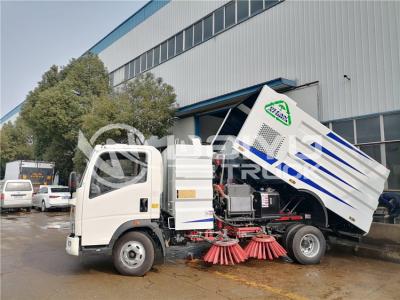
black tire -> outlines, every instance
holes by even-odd
[[[142,276],[148,272],[151,268],[153,266],[155,254],[154,244],[151,238],[146,233],[138,231],[131,232],[128,232],[118,239],[114,246],[112,255],[113,263],[118,272],[123,275],[134,276]],[[124,259],[124,251],[126,254],[126,259]],[[131,266],[128,265],[132,262]],[[127,249],[133,249],[128,251]]]
[[[26,212],[31,212],[31,208],[26,208]]]
[[[47,210],[45,203],[44,199],[43,201],[42,199],[41,206],[41,212],[46,212]]]
[[[287,227],[286,231],[285,232],[282,237],[282,244],[283,246],[286,250],[288,254],[288,256],[292,258],[293,259],[295,259],[293,253],[292,248],[292,244],[294,235],[297,231],[297,230],[306,225],[299,223],[295,224],[293,224]]]
[[[301,264],[305,265],[314,264],[318,264],[325,253],[326,247],[326,241],[324,236],[321,231],[317,228],[313,226],[304,226],[297,229],[293,237],[292,242],[292,248],[294,259]]]

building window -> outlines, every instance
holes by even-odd
[[[194,25],[194,45],[198,44],[202,42],[202,20]]]
[[[152,65],[157,66],[160,62],[160,46],[158,46],[154,48],[154,64]]]
[[[162,44],[161,45],[161,62],[164,62],[167,58],[167,41]]]
[[[134,72],[135,68],[134,64],[134,60],[130,62],[129,65],[129,79],[133,78],[135,76]]]
[[[114,85],[114,72],[111,72],[109,75],[109,82],[111,87],[115,86]]]
[[[176,54],[178,54],[182,52],[183,50],[183,32],[180,32],[180,33],[176,35]]]
[[[168,40],[168,59],[171,58],[175,55],[175,37],[174,37]]]
[[[386,163],[388,169],[390,169],[390,172],[388,180],[388,189],[395,190],[400,190],[400,142],[397,142],[393,143],[386,143],[385,147]]]
[[[356,137],[354,137],[353,122],[355,120],[337,121],[331,122],[332,130],[354,144],[355,139],[356,141],[356,145],[364,152],[372,158],[387,167],[390,171],[389,177],[385,186],[385,190],[400,190],[400,129],[400,113],[391,113],[389,114],[355,119],[356,125]],[[380,121],[382,117],[383,122]]]
[[[381,145],[379,144],[370,144],[368,145],[360,145],[360,150],[364,152],[369,156],[375,160],[380,163],[382,163],[381,158]]]
[[[192,48],[193,44],[193,25],[185,30],[185,50]]]
[[[135,76],[139,74],[140,72],[140,62],[139,58],[136,58],[135,61]]]
[[[265,7],[263,8],[268,9],[272,7],[278,3],[279,2],[281,1],[278,0],[265,0]]]
[[[214,34],[215,34],[223,30],[224,28],[224,7],[222,7],[214,12]]]
[[[126,64],[124,67],[124,79],[125,81],[129,79],[129,64]]]
[[[380,130],[380,125],[379,116],[375,117],[373,117],[358,119],[356,120],[357,142],[358,144],[361,143],[377,142],[381,141]]]
[[[203,22],[204,34],[204,40],[206,40],[213,36],[213,31],[213,22],[212,24],[213,18],[211,14],[210,16],[206,17]]]
[[[232,26],[234,23],[235,25],[235,2],[231,2],[225,6],[225,28]]]
[[[384,127],[384,136],[386,141],[391,140],[400,140],[400,113],[397,113],[393,114],[383,115]]]
[[[261,11],[262,9],[263,11],[263,1],[265,0],[250,0],[251,11],[251,15],[253,15]]]
[[[134,60],[110,73],[110,82],[115,86],[134,77],[140,73],[152,68],[182,52],[191,48],[195,45],[199,44],[209,39],[214,35],[222,31],[226,28],[233,26],[239,21],[245,20],[250,14],[253,15],[264,9],[267,9],[282,1],[280,0],[234,0],[215,10],[212,14],[208,15],[195,24],[180,32],[163,43],[144,53]]]
[[[332,130],[336,133],[338,134],[345,139],[353,144],[355,143],[354,136],[354,131],[353,120],[348,120],[344,121],[338,121],[332,122]]]
[[[151,50],[147,52],[147,69],[149,69],[153,67],[153,50]]]
[[[142,54],[140,59],[141,61],[141,69],[140,67],[141,72],[144,72],[146,69],[146,54]]]
[[[249,16],[249,1],[247,0],[238,0],[237,3],[237,18],[238,22],[239,22],[245,19]]]

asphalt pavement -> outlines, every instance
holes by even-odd
[[[156,265],[145,277],[128,277],[117,274],[109,257],[71,257],[65,253],[65,238],[69,232],[69,215],[65,212],[48,212],[44,213],[33,211],[32,212],[2,213],[1,221],[1,299],[193,299],[400,299],[400,264],[359,257],[333,249],[329,251],[320,265],[304,266],[294,263],[286,263],[280,260],[271,262],[254,260],[235,266],[208,266],[198,259],[190,260],[184,259],[189,253],[197,253],[197,245],[190,245],[184,248],[175,247],[170,249],[165,263]]]

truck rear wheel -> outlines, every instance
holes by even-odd
[[[298,223],[290,225],[287,227],[285,232],[282,237],[282,244],[288,253],[289,256],[294,259],[294,257],[292,249],[292,245],[293,237],[297,230],[301,227],[305,226],[304,224]]]
[[[146,233],[137,231],[129,232],[118,239],[113,249],[112,258],[113,256],[113,263],[118,272],[123,275],[136,276],[142,276],[150,270],[153,265],[155,252],[154,245],[150,237]]]
[[[298,228],[294,234],[291,244],[291,249],[293,253],[293,258],[298,262],[305,265],[312,264],[318,264],[325,253],[326,247],[326,241],[324,236],[321,231],[317,228],[313,226],[303,226]]]

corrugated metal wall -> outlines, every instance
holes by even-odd
[[[132,31],[126,34],[121,38],[103,51],[99,53],[100,58],[104,61],[109,71],[112,71],[160,43],[164,41],[180,31],[208,14],[228,1],[186,1],[176,0],[169,3],[143,22],[135,27]]]
[[[297,80],[298,85],[319,80],[322,120],[330,120],[400,109],[400,2],[392,1],[294,1],[288,0],[244,22],[176,57],[151,70],[156,74],[175,87],[180,107],[279,77]],[[169,4],[100,54],[107,67],[111,70],[116,68],[209,13],[224,3],[209,1],[183,1]],[[344,79],[346,73],[352,80]]]

